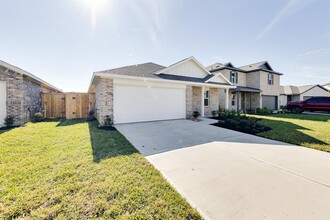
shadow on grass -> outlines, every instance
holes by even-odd
[[[304,120],[321,121],[326,122],[330,120],[330,116],[326,115],[318,115],[300,114],[274,114],[272,115],[267,115],[265,116],[280,118],[291,119]]]
[[[70,126],[82,123],[86,123],[87,121],[88,120],[83,118],[77,119],[68,119],[70,120],[63,118],[60,118],[56,119],[49,119],[49,121],[56,121],[56,120],[60,122],[56,125],[57,127],[62,126]]]
[[[13,129],[15,128],[13,127],[14,128],[1,127],[0,130],[0,135]]]
[[[128,155],[138,152],[132,145],[119,131],[113,130],[114,131],[99,129],[97,127],[99,122],[95,121],[88,122],[89,126],[90,137],[92,146],[93,154],[93,161],[97,163],[104,159],[115,157],[119,156]]]
[[[303,130],[311,130],[293,123],[284,121],[267,119],[263,118],[259,123],[261,124],[272,128],[272,130],[267,132],[259,133],[256,135],[260,136],[280,141],[297,145],[303,146],[311,144],[328,145],[330,144],[311,136],[300,131]],[[290,119],[296,115],[289,115]]]

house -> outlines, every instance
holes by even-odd
[[[108,115],[114,118],[115,123],[124,123],[176,119],[188,118],[192,117],[193,111],[198,111],[203,116],[211,116],[211,111],[218,110],[219,105],[229,107],[229,96],[220,101],[220,94],[223,93],[229,94],[229,90],[236,88],[220,72],[213,74],[211,73],[193,57],[190,57],[167,67],[153,63],[147,63],[94,72],[91,81],[89,89],[89,93],[95,93],[95,102],[96,114],[98,121],[102,124],[106,115]]]
[[[266,107],[267,109],[277,110],[279,107],[279,98],[281,90],[280,83],[280,78],[283,74],[273,70],[267,61],[257,63],[239,67],[235,67],[231,62],[225,64],[217,63],[208,66],[207,69],[213,74],[221,73],[228,80],[238,87],[230,89],[230,108],[239,111],[248,111]],[[221,105],[227,94],[223,91],[220,95],[220,107],[224,109],[225,105]]]
[[[296,86],[289,85],[285,86],[281,86],[280,104],[284,106],[287,105],[288,102],[293,101],[303,101],[309,98],[317,96],[320,97],[325,97],[330,96],[329,90],[324,87],[320,85],[314,85]]]
[[[4,125],[4,118],[10,115],[14,117],[15,121],[15,125],[21,125],[26,122],[30,120],[31,116],[36,112],[41,111],[41,93],[61,92],[62,91],[39,78],[28,72],[10,64],[0,60],[0,127]]]

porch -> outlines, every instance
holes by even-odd
[[[237,88],[229,90],[230,94],[231,106],[231,110],[247,112],[255,111],[258,108],[260,108],[260,102],[261,90],[256,88],[246,87],[237,86]]]
[[[218,111],[223,105],[223,108],[229,109],[230,98],[229,94],[231,93],[229,91],[230,87],[217,85],[216,87],[202,86],[192,86],[188,85],[186,91],[186,112],[187,118],[192,117],[194,111],[198,111],[201,117],[212,117],[212,111]],[[220,98],[222,93],[228,94],[224,98]]]

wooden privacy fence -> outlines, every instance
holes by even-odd
[[[44,118],[56,118],[65,117],[68,119],[83,118],[87,118],[89,110],[94,108],[95,102],[95,94],[81,93],[42,93],[42,106],[44,113]]]

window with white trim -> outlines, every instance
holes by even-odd
[[[231,71],[230,74],[230,82],[236,84],[238,83],[238,73],[235,71]]]
[[[209,105],[209,90],[205,90],[204,93],[204,107],[208,107]]]
[[[268,83],[269,85],[273,85],[274,83],[274,74],[269,73],[268,76]]]

